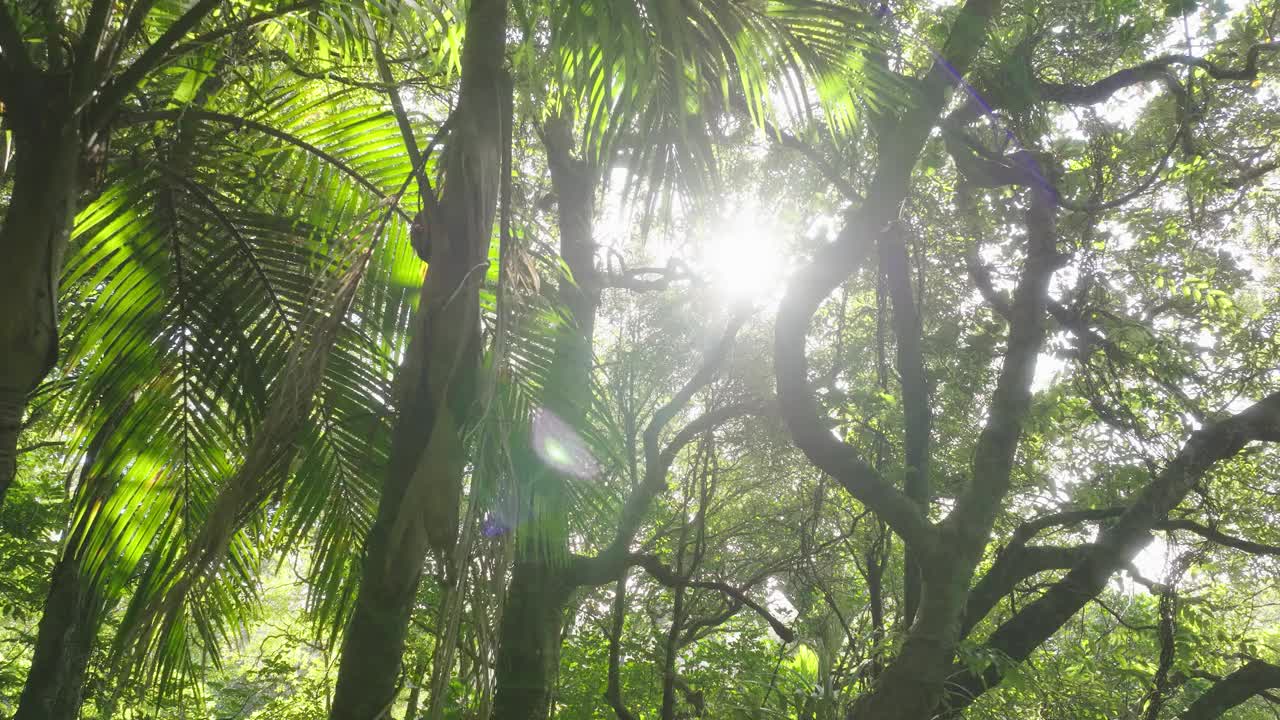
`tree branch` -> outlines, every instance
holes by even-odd
[[[1107,101],[1116,93],[1133,86],[1154,82],[1161,82],[1174,94],[1180,97],[1185,95],[1185,89],[1169,68],[1173,63],[1170,58],[1160,58],[1137,66],[1119,71],[1091,84],[1079,85],[1044,82],[1036,82],[1035,91],[1043,100],[1070,105],[1092,105]]]
[[[1028,188],[1030,198],[1026,214],[1027,248],[1023,271],[1008,308],[1009,331],[1002,365],[991,401],[986,424],[980,434],[974,451],[973,478],[957,500],[955,508],[945,522],[961,535],[965,551],[978,550],[987,540],[1002,499],[1008,491],[1014,457],[1021,434],[1023,422],[1030,406],[1031,388],[1038,357],[1046,335],[1044,320],[1049,302],[1049,281],[1063,261],[1056,248],[1055,193],[1043,184],[1043,175],[1029,154],[1021,153],[1027,161],[1021,182]]]
[[[134,0],[130,4],[129,10],[115,38],[109,51],[108,59],[114,58],[119,51],[126,47],[141,30],[145,19],[155,5],[156,0]]]
[[[726,583],[710,581],[694,581],[680,576],[671,569],[662,564],[655,555],[632,555],[629,559],[632,564],[642,567],[651,576],[661,584],[669,588],[682,587],[715,590],[750,608],[763,618],[785,643],[793,642],[797,636],[788,626],[773,615],[768,609],[751,599],[745,592]]]
[[[808,327],[814,313],[833,288],[839,285],[866,257],[870,242],[855,246],[837,240],[819,250],[810,264],[799,269],[789,284],[775,323],[775,370],[779,408],[797,446],[813,464],[836,480],[852,496],[883,519],[907,543],[920,548],[932,548],[935,532],[921,508],[859,456],[856,450],[832,434],[808,376],[808,359],[805,350]],[[861,236],[856,230],[849,230],[859,223],[851,216],[842,235]]]
[[[636,292],[662,291],[669,288],[673,282],[692,277],[683,264],[674,264],[663,268],[655,267],[646,267],[627,269],[615,272],[599,273],[598,278],[600,287],[625,289]]]
[[[388,64],[381,44],[371,24],[366,18],[367,32],[370,39],[379,77],[386,87],[386,91],[410,161],[415,170],[415,176],[419,184],[419,196],[431,195],[428,211],[434,216],[438,214],[437,201],[425,171],[424,163],[420,162],[421,154],[408,115],[405,110],[394,77]]]
[[[1268,42],[1252,46],[1247,52],[1246,62],[1243,67],[1234,69],[1222,67],[1204,58],[1183,54],[1173,54],[1165,55],[1129,68],[1123,69],[1092,83],[1082,85],[1076,84],[1041,82],[1036,83],[1035,90],[1043,100],[1071,105],[1091,105],[1104,102],[1123,89],[1152,82],[1163,82],[1171,92],[1180,97],[1185,96],[1186,90],[1170,69],[1175,66],[1192,66],[1205,70],[1212,78],[1221,80],[1248,81],[1256,79],[1259,71],[1258,65],[1262,54],[1280,50],[1280,42]]]
[[[780,129],[766,121],[764,129],[766,133],[782,146],[796,151],[803,155],[841,195],[844,199],[853,202],[860,202],[864,200],[862,196],[834,165],[830,163],[817,149],[790,133]]]
[[[1188,519],[1171,519],[1157,524],[1157,529],[1168,530],[1185,530],[1196,534],[1214,543],[1253,554],[1264,555],[1275,555],[1280,556],[1280,546],[1260,543],[1227,535],[1214,528],[1200,524]]]
[[[1273,688],[1280,688],[1280,666],[1273,665],[1260,660],[1253,660],[1215,683],[1212,687],[1196,699],[1181,716],[1181,720],[1214,720],[1226,712],[1256,695]]]
[[[90,117],[90,125],[94,130],[101,129],[117,110],[127,95],[152,71],[168,59],[168,53],[185,35],[202,21],[223,0],[199,0],[169,26],[133,63],[104,86],[95,101]]]
[[[700,367],[666,404],[656,411],[643,433],[644,476],[624,503],[614,537],[608,546],[594,558],[576,557],[567,576],[572,585],[598,585],[614,578],[627,567],[631,544],[653,499],[666,487],[667,476],[676,455],[699,435],[712,429],[732,418],[759,411],[758,405],[734,404],[707,411],[687,424],[663,447],[659,445],[660,436],[671,420],[687,406],[693,395],[708,384],[727,356],[745,316],[737,314],[730,319],[728,326],[715,345],[706,355]]]
[[[1023,544],[1043,530],[1055,526],[1076,524],[1082,522],[1105,520],[1122,516],[1126,511],[1126,507],[1112,507],[1109,508],[1073,510],[1042,516],[1019,526],[1011,536],[1010,545]],[[1228,535],[1212,527],[1184,518],[1174,518],[1156,522],[1153,529],[1164,530],[1182,530],[1192,532],[1220,545],[1237,549],[1254,554],[1273,555],[1280,555],[1280,546],[1260,543]]]
[[[320,7],[323,0],[300,0],[299,2],[283,5],[272,10],[262,12],[251,16],[241,21],[202,34],[190,40],[175,47],[169,54],[167,60],[183,56],[192,52],[207,44],[242,30],[300,11]]]
[[[1125,512],[1125,507],[1113,507],[1109,508],[1068,510],[1041,516],[1029,521],[1024,522],[1015,529],[1010,539],[1010,545],[1023,545],[1042,531],[1051,527],[1074,525],[1084,522],[1108,519],[1120,516]]]
[[[1268,42],[1252,46],[1247,52],[1245,67],[1233,69],[1221,67],[1205,59],[1184,54],[1170,54],[1116,72],[1092,83],[1086,84],[1057,83],[1040,81],[1035,83],[1034,91],[1041,99],[1068,105],[1092,105],[1104,102],[1123,89],[1152,82],[1162,82],[1182,102],[1186,96],[1186,89],[1170,69],[1175,66],[1192,66],[1204,69],[1213,79],[1228,80],[1255,80],[1259,71],[1258,65],[1262,54],[1280,50],[1280,42]],[[985,111],[992,111],[986,101],[971,97],[948,116],[944,125],[955,128],[966,126]],[[990,92],[983,95],[990,98]]]
[[[959,637],[966,637],[972,630],[1002,599],[1010,594],[1019,583],[1042,572],[1057,569],[1069,569],[1079,562],[1092,547],[1088,544],[1069,547],[1010,545],[998,557],[990,569],[969,591]]]
[[[988,571],[970,590],[960,636],[966,637],[975,625],[982,620],[999,601],[1010,593],[1018,583],[1046,570],[1072,568],[1094,549],[1092,543],[1069,547],[1047,546],[1028,546],[1024,543],[1046,528],[1121,517],[1126,509],[1122,507],[1066,511],[1040,517],[1019,526],[1012,535],[1008,544]],[[1280,555],[1280,546],[1263,544],[1230,536],[1188,519],[1172,519],[1156,523],[1155,530],[1183,530],[1195,533],[1215,543],[1255,554]],[[1134,569],[1135,581],[1151,586],[1151,582],[1137,576]]]
[[[1150,541],[1152,532],[1216,463],[1234,456],[1253,441],[1280,442],[1280,391],[1269,395],[1241,413],[1207,425],[1194,433],[1180,451],[1110,526],[1102,531],[1096,544],[1062,580],[999,627],[988,640],[988,647],[1015,661],[1023,661],[1105,587],[1112,574],[1125,566]],[[988,689],[1001,681],[1002,673],[999,667],[992,665],[979,675],[958,667],[950,680],[949,712],[957,713]]]
[[[905,227],[895,222],[890,229],[878,235],[879,267],[887,287],[892,309],[891,322],[896,342],[895,366],[898,372],[904,417],[905,494],[927,517],[931,496],[929,477],[929,453],[932,417],[923,357],[923,327],[913,290],[910,266],[906,248]],[[904,622],[909,625],[914,618],[920,597],[921,582],[919,562],[915,548],[906,547],[904,563]]]

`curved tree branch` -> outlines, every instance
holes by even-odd
[[[166,61],[191,53],[212,42],[245,29],[300,11],[320,7],[324,0],[299,0],[301,1],[283,5],[273,9],[252,15],[242,20],[202,34],[173,48]]]
[[[664,446],[660,445],[660,435],[673,418],[687,407],[694,394],[706,386],[723,363],[745,318],[741,315],[735,315],[715,345],[706,355],[699,369],[669,401],[655,412],[643,434],[643,449],[645,464],[643,478],[624,503],[614,537],[608,546],[595,557],[575,557],[567,577],[570,585],[597,585],[616,578],[628,565],[630,547],[652,501],[666,486],[668,472],[678,453],[698,436],[732,418],[760,411],[757,405],[733,404],[707,411],[687,424]]]
[[[1280,667],[1260,660],[1253,660],[1215,683],[1212,687],[1196,699],[1181,716],[1181,720],[1215,720],[1226,712],[1254,696],[1271,689],[1280,687]]]
[[[1092,549],[1090,544],[1068,547],[1011,545],[1001,553],[987,573],[970,589],[961,626],[960,637],[966,637],[972,630],[1002,599],[1010,594],[1019,583],[1042,572],[1057,569],[1070,569]]]
[[[735,602],[750,608],[768,623],[777,635],[786,643],[794,642],[796,634],[765,607],[751,599],[744,591],[726,583],[711,581],[696,581],[682,577],[666,566],[654,555],[632,555],[629,559],[630,563],[641,567],[658,582],[668,588],[683,587],[713,590],[723,593]]]
[[[1104,530],[1091,550],[1062,580],[999,627],[988,640],[988,647],[1015,661],[1024,660],[1103,589],[1113,573],[1126,566],[1151,539],[1151,533],[1217,462],[1236,456],[1250,441],[1280,442],[1280,391],[1269,395],[1242,412],[1206,426],[1195,432],[1175,457],[1138,495],[1133,504],[1124,510],[1112,525]],[[992,665],[979,675],[959,667],[949,682],[948,711],[957,713],[988,689],[999,683],[1003,675],[999,667]]]

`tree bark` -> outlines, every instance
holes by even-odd
[[[89,578],[84,577],[77,553],[81,538],[74,530],[67,535],[62,553],[53,570],[50,587],[38,628],[32,661],[14,720],[76,720],[82,703],[86,671],[104,609],[106,599]],[[114,435],[125,412],[121,410],[97,430],[85,453],[78,483],[81,488],[93,488],[93,474],[105,445]]]
[[[1273,665],[1260,660],[1254,660],[1220,680],[1207,691],[1195,700],[1183,714],[1180,720],[1214,720],[1233,708],[1241,704],[1261,692],[1275,688],[1280,688],[1280,666]]]
[[[82,703],[86,672],[102,612],[103,599],[83,576],[69,543],[55,567],[50,588],[41,618],[32,662],[14,720],[76,720]]]
[[[500,181],[502,124],[502,96],[511,89],[503,67],[508,0],[473,0],[468,11],[459,103],[445,156],[445,184],[440,206],[445,237],[433,237],[432,260],[423,287],[414,333],[398,378],[399,414],[393,435],[391,456],[375,522],[368,537],[355,611],[347,628],[331,714],[332,720],[370,720],[387,711],[392,702],[419,579],[429,548],[445,556],[455,543],[464,463],[463,433],[472,413],[479,358],[479,288],[490,243]]]
[[[57,353],[57,294],[63,254],[70,236],[79,190],[79,167],[82,143],[78,118],[60,101],[66,97],[50,88],[38,76],[6,98],[15,149],[15,173],[12,191],[0,233],[0,336],[0,505],[16,474],[16,450],[29,393],[42,381],[54,364]]]
[[[634,715],[628,710],[621,693],[621,645],[622,635],[625,625],[627,584],[629,573],[624,571],[615,583],[614,596],[612,603],[609,639],[607,681],[605,696],[607,701],[613,709],[617,720],[636,720]]]
[[[546,408],[569,428],[579,428],[585,420],[591,397],[592,344],[599,291],[595,270],[592,237],[596,172],[587,162],[572,157],[573,137],[567,118],[557,116],[548,121],[544,142],[557,201],[560,253],[573,277],[558,286],[558,298],[570,321],[556,339],[554,373],[543,399]],[[524,549],[517,555],[502,617],[497,663],[496,694],[493,718],[504,720],[538,720],[547,717],[551,692],[557,668],[562,615],[568,596],[564,579],[537,550]],[[539,464],[536,472],[550,474],[552,470]]]
[[[527,560],[516,563],[508,590],[501,629],[499,652],[496,664],[496,680],[497,690],[493,714],[494,720],[540,720],[547,717],[559,655],[562,619],[570,588],[560,580],[560,574],[553,568]]]

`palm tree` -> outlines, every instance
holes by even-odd
[[[246,30],[269,16],[259,15],[202,36],[205,64],[148,83],[147,105],[173,109],[120,112],[113,123],[119,135],[105,167],[105,187],[80,215],[62,281],[67,341],[59,375],[72,379],[54,401],[69,430],[72,464],[101,447],[75,487],[74,513],[47,605],[48,617],[75,619],[43,625],[20,717],[75,717],[87,655],[72,649],[96,638],[101,605],[130,597],[118,643],[124,672],[141,658],[158,687],[192,675],[196,658],[213,653],[252,611],[258,563],[274,543],[260,511],[278,504],[280,480],[286,475],[312,480],[297,486],[277,531],[316,539],[315,573],[344,578],[352,563],[345,549],[359,542],[369,526],[377,484],[373,471],[383,456],[391,358],[403,342],[400,324],[412,295],[392,279],[413,275],[419,264],[409,248],[407,213],[386,201],[408,178],[395,123],[381,105],[368,103],[368,91],[280,74],[281,42],[263,46]],[[183,558],[210,543],[206,527],[229,528],[218,540],[221,567],[195,598],[175,591]],[[351,43],[349,16],[330,13],[328,21],[299,23],[295,29],[328,33],[329,48]],[[343,616],[350,599],[318,597],[318,615]],[[177,452],[156,454],[152,440],[159,435],[175,439]],[[220,71],[226,55],[239,65],[233,82]],[[161,625],[150,622],[158,605],[174,600]],[[227,480],[237,463],[251,482]],[[258,456],[243,450],[247,437],[258,439]],[[306,462],[292,464],[294,448],[305,448]],[[236,503],[213,501],[231,488]],[[217,510],[230,507],[235,517],[219,519]]]

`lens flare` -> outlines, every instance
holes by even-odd
[[[545,408],[540,408],[534,414],[531,431],[532,447],[539,458],[554,470],[582,479],[591,479],[599,473],[599,467],[580,435],[568,424]]]

